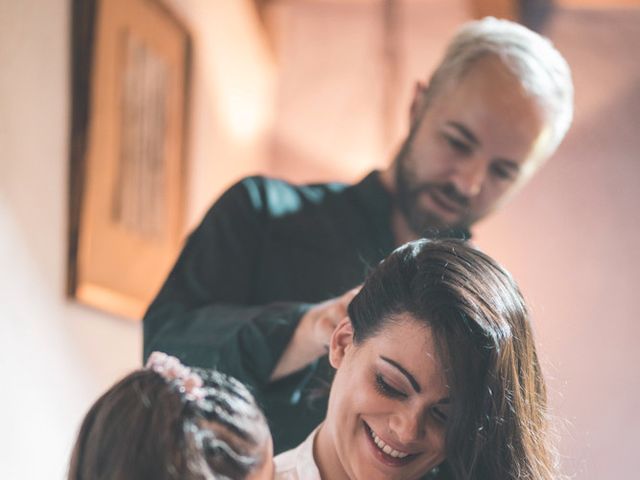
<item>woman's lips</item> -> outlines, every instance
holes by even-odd
[[[398,452],[405,456],[401,457],[392,455],[384,452],[376,442],[376,437],[383,445],[387,445],[383,441],[363,420],[365,435],[366,433],[367,441],[375,457],[387,466],[398,467],[406,465],[418,457],[419,453],[410,453],[395,449],[389,445],[387,446],[393,449],[391,453]]]

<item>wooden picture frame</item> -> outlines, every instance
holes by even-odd
[[[73,57],[72,78],[72,110],[68,294],[80,302],[132,319],[139,319],[166,276],[179,250],[183,237],[185,157],[185,139],[190,57],[190,37],[187,29],[159,0],[74,0],[72,42]]]

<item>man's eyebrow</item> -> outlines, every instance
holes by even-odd
[[[445,124],[454,128],[462,135],[466,138],[466,140],[475,145],[480,145],[480,141],[478,139],[467,127],[460,123],[455,121],[450,121]]]
[[[407,379],[410,383],[413,388],[417,393],[421,393],[421,387],[412,375],[404,368],[396,362],[384,356],[379,356],[382,360],[391,365],[401,372]]]

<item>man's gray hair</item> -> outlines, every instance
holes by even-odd
[[[551,152],[558,146],[569,128],[573,117],[573,86],[570,69],[566,61],[549,40],[521,25],[510,21],[487,17],[481,20],[469,22],[460,29],[450,43],[440,64],[433,74],[429,82],[428,96],[432,98],[446,83],[459,81],[474,62],[487,55],[495,55],[502,61],[506,68],[519,79],[526,91],[540,102],[550,115],[553,127],[549,146]]]

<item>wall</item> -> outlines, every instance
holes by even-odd
[[[0,231],[0,371],[1,375],[0,420],[4,432],[0,439],[0,479],[63,479],[71,447],[81,420],[91,403],[115,380],[140,364],[142,338],[139,324],[106,315],[65,300],[69,107],[69,70],[70,0],[0,0]],[[260,169],[266,158],[262,144],[269,123],[272,74],[269,57],[259,37],[260,33],[244,2],[174,1],[174,7],[193,28],[195,49],[191,117],[188,227],[198,220],[206,206],[234,179]],[[232,44],[242,59],[223,53]]]
[[[539,345],[550,384],[552,405],[560,427],[564,472],[586,480],[635,478],[640,468],[635,432],[640,428],[640,375],[636,369],[639,364],[640,308],[635,296],[640,285],[640,266],[638,198],[640,135],[640,67],[636,55],[630,54],[631,45],[640,45],[640,9],[615,11],[561,10],[551,20],[545,31],[564,54],[572,67],[576,92],[575,124],[554,158],[512,203],[477,229],[479,244],[509,267],[519,281],[533,308]]]
[[[392,24],[385,34],[385,3],[381,0],[359,1],[315,1],[282,0],[271,3],[267,13],[278,63],[278,83],[272,143],[270,173],[300,182],[326,180],[353,181],[374,167],[386,166],[408,124],[410,103],[416,81],[425,79],[439,59],[448,39],[460,24],[470,18],[465,0],[404,0],[398,3],[388,22]]]
[[[541,351],[550,380],[552,403],[556,415],[562,419],[562,448],[564,470],[579,479],[632,478],[640,468],[635,432],[639,429],[640,375],[633,370],[640,360],[637,347],[639,308],[634,295],[639,282],[640,251],[635,245],[640,229],[637,201],[640,101],[640,71],[630,47],[640,42],[638,13],[562,11],[548,26],[548,32],[573,66],[577,89],[576,125],[554,159],[508,207],[476,229],[479,244],[513,270],[532,304]],[[140,326],[67,302],[64,298],[66,235],[69,97],[68,54],[69,8],[67,0],[0,0],[0,303],[0,371],[2,375],[0,461],[1,479],[63,478],[70,447],[84,411],[109,384],[140,362]],[[251,171],[271,168],[265,144],[270,108],[268,91],[273,88],[269,52],[258,45],[260,33],[242,1],[225,2],[231,10],[221,10],[220,2],[174,0],[173,5],[194,26],[195,42],[201,49],[195,59],[189,211],[189,225],[195,222],[209,203],[232,179]],[[424,70],[420,55],[406,54],[403,78],[408,82],[428,71],[427,63],[455,20],[438,19],[439,31],[419,27],[416,16],[411,16],[405,45],[419,45],[424,51]],[[236,127],[248,124],[242,118],[236,124],[229,120],[229,109],[247,112],[242,99],[260,103],[262,113],[247,122],[255,126],[248,137]],[[213,53],[225,40],[243,51],[240,59]],[[315,173],[298,167],[297,174],[278,164],[281,173],[310,176]],[[341,127],[346,133],[355,121],[347,117]],[[430,0],[432,5],[451,8],[446,2]],[[291,103],[288,112],[306,113]],[[452,11],[453,18],[465,17],[462,11]],[[347,170],[344,177],[357,175],[356,170]],[[326,132],[341,132],[334,124]],[[339,135],[340,141],[349,142],[348,135]],[[224,83],[227,72],[235,81]],[[351,138],[364,143],[366,135]],[[330,85],[341,85],[335,76]]]
[[[251,0],[235,0],[231,3],[206,0],[167,0],[167,4],[181,17],[191,30],[193,43],[193,74],[190,121],[187,230],[200,220],[205,210],[232,182],[250,174],[265,170],[269,165],[268,137],[271,131],[276,76],[274,60]]]
[[[140,332],[138,326],[68,302],[64,298],[67,202],[67,147],[69,115],[67,36],[69,27],[68,2],[61,0],[44,2],[3,0],[0,4],[0,137],[1,154],[0,193],[0,302],[3,306],[0,321],[0,369],[2,373],[2,396],[0,400],[0,419],[4,433],[0,440],[0,477],[10,479],[62,478],[73,439],[83,413],[99,392],[140,359]]]

